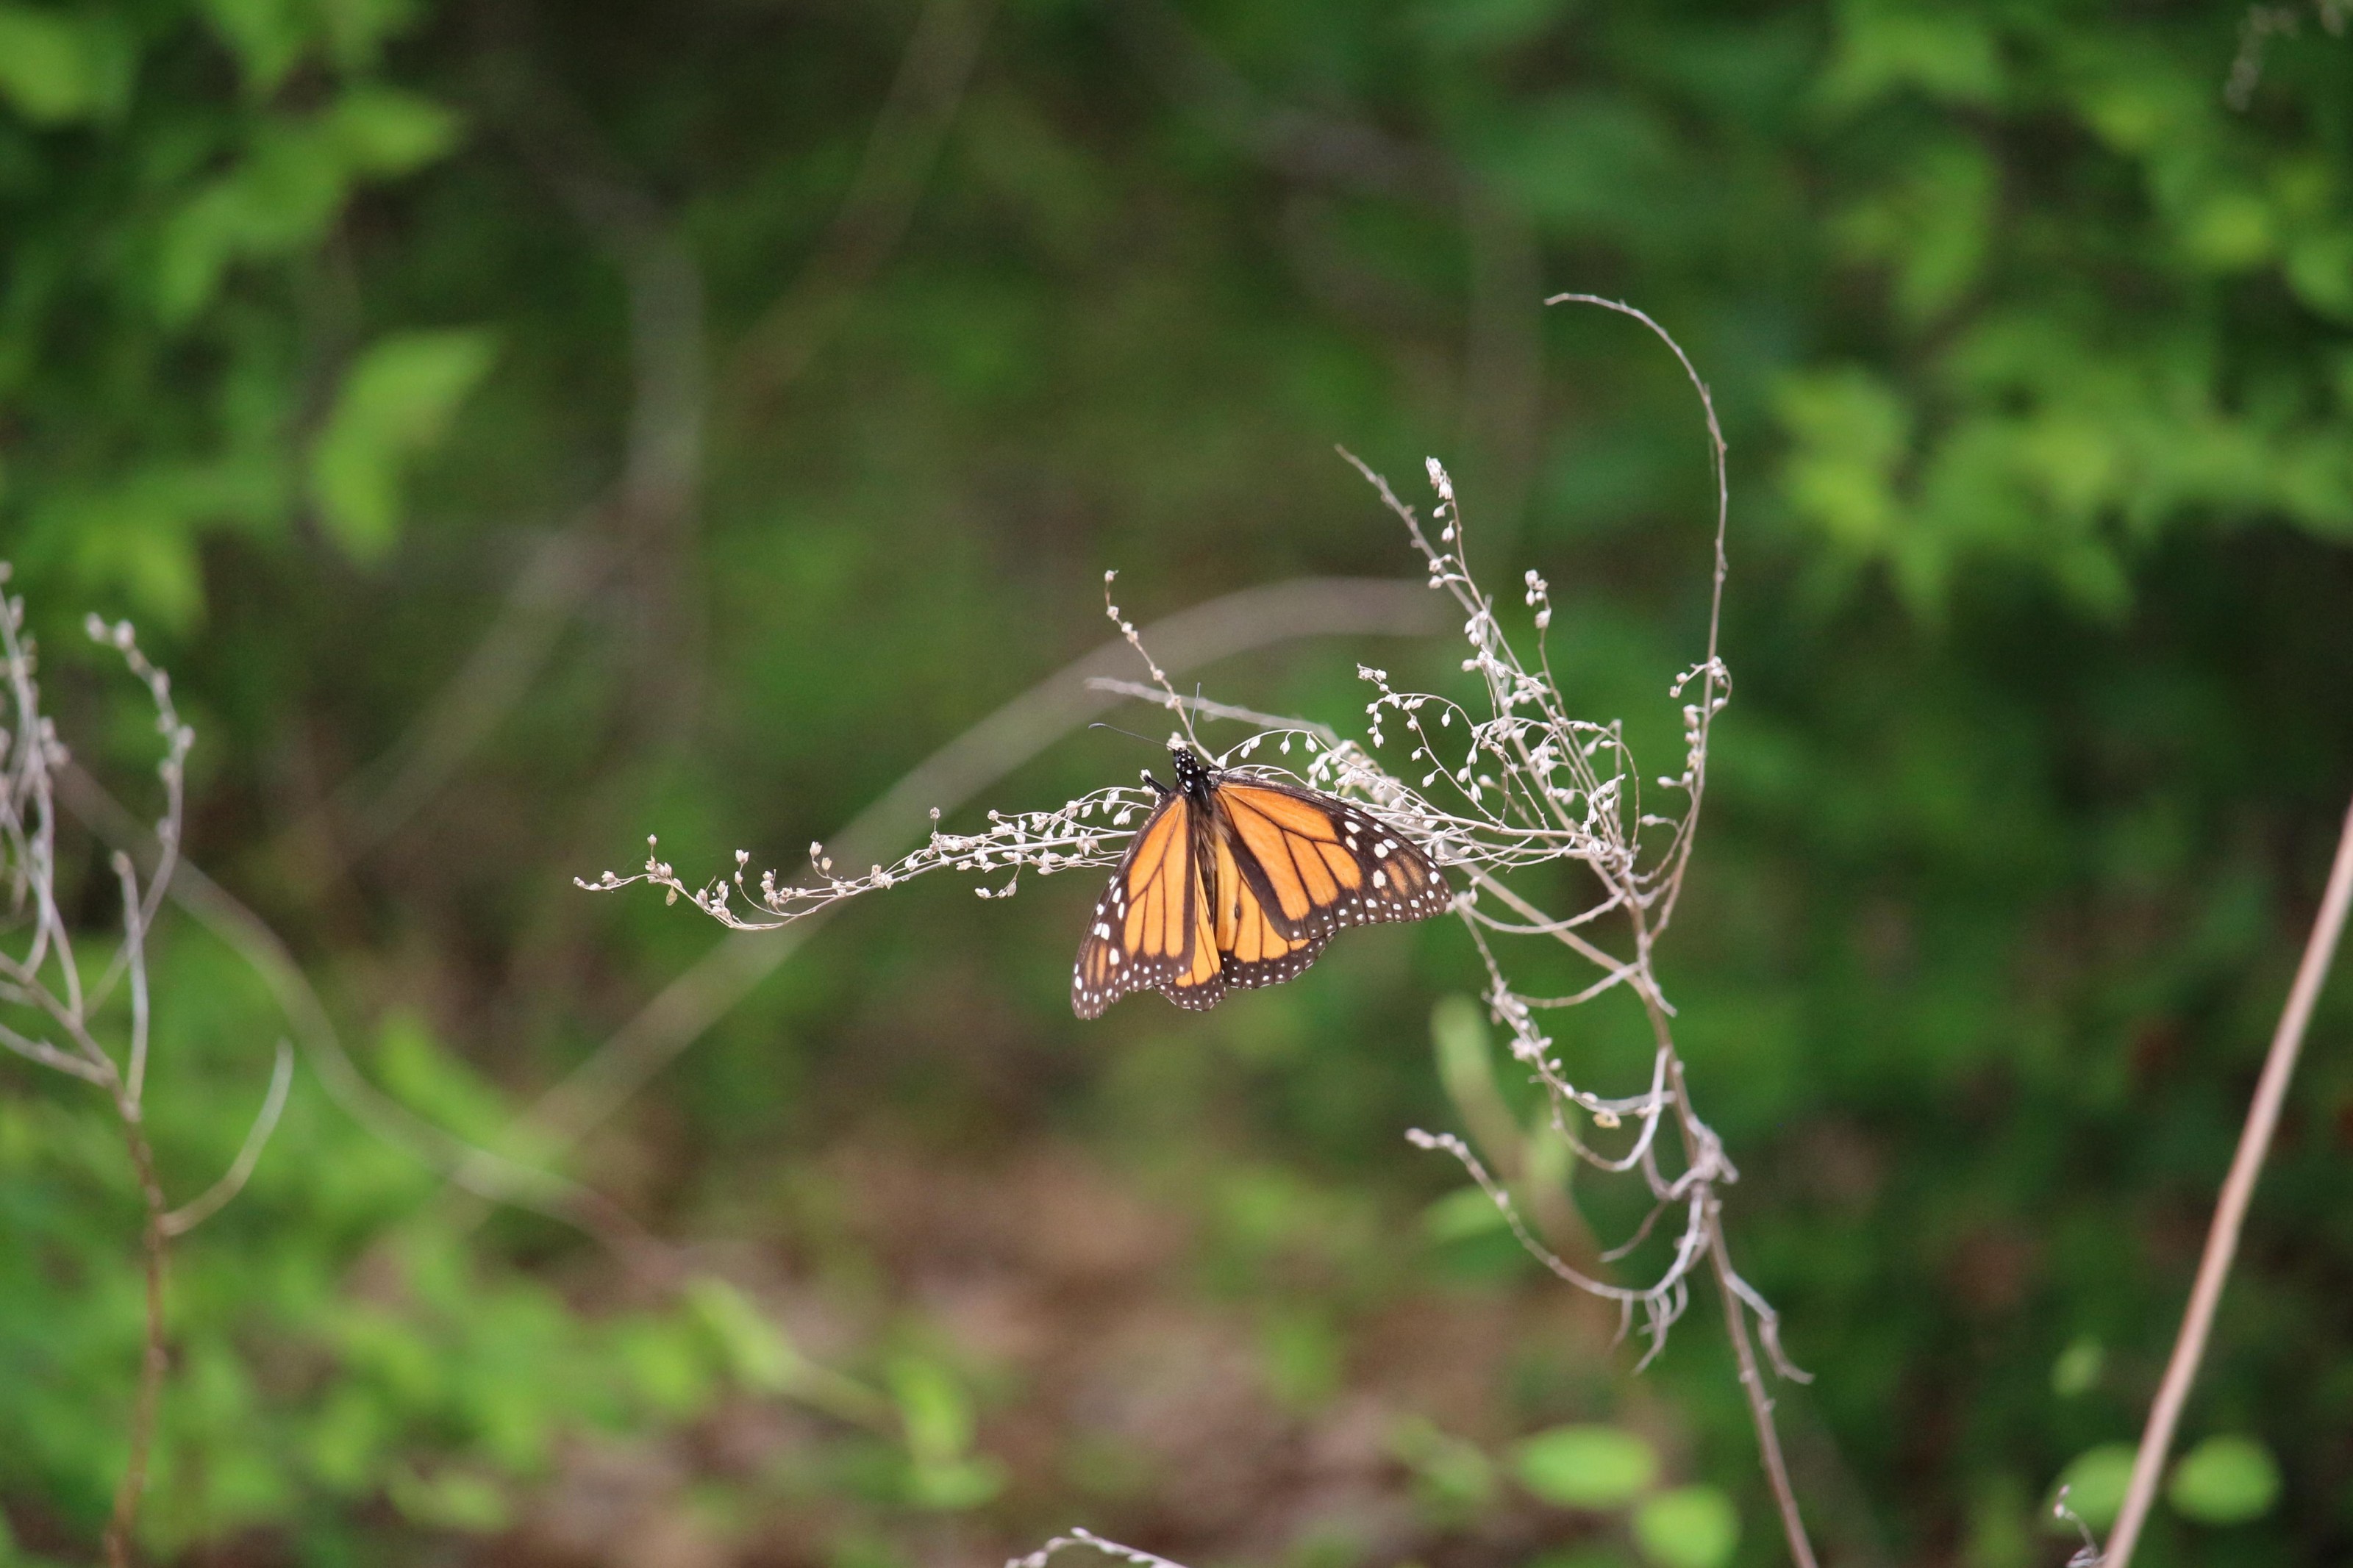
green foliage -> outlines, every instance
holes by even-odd
[[[461,1216],[436,1200],[438,1181],[406,1154],[362,1136],[305,1077],[246,1194],[174,1247],[170,1300],[174,1364],[143,1534],[159,1552],[267,1524],[319,1545],[341,1537],[352,1505],[380,1496],[419,1530],[480,1532],[502,1529],[525,1489],[545,1477],[560,1445],[586,1431],[645,1432],[704,1411],[745,1365],[742,1347],[716,1342],[707,1286],[681,1310],[583,1321],[541,1281],[476,1254]],[[0,1101],[10,1247],[0,1249],[0,1407],[26,1436],[0,1458],[0,1494],[36,1498],[93,1534],[123,1459],[129,1372],[141,1353],[140,1286],[128,1170],[104,1110],[77,1083]],[[266,999],[234,956],[195,940],[173,942],[160,953],[157,993],[193,1000],[162,1014],[155,1043],[153,1130],[167,1183],[187,1196],[231,1159],[250,1115],[266,1058],[249,1046],[272,1029]],[[404,1098],[454,1124],[498,1112],[495,1100],[412,1019],[388,1027],[375,1066]]]
[[[399,483],[406,465],[438,443],[462,400],[491,365],[491,346],[479,332],[446,331],[398,333],[372,345],[352,363],[311,454],[311,482],[322,523],[344,548],[362,560],[379,560],[394,544],[401,511]]]
[[[30,5],[10,4],[0,7],[0,95],[24,120],[37,125],[57,125],[120,112],[127,94],[133,64],[119,23],[104,12],[62,13]]]
[[[804,1369],[799,1356],[775,1321],[758,1310],[731,1282],[707,1275],[689,1282],[685,1291],[686,1305],[716,1342],[728,1371],[743,1387],[763,1394],[782,1394],[794,1387]]]
[[[2054,1484],[2044,1511],[2052,1514],[2063,1497],[2065,1507],[2094,1531],[2105,1531],[2115,1522],[2128,1489],[2135,1457],[2134,1447],[2126,1443],[2105,1443],[2084,1451],[2068,1463]],[[2072,1533],[2073,1527],[2055,1518],[2051,1527],[2055,1533]]]
[[[2216,1435],[2197,1444],[2176,1463],[2166,1485],[2166,1500],[2185,1517],[2211,1525],[2239,1524],[2262,1517],[2276,1504],[2281,1488],[2279,1467],[2268,1449],[2258,1439],[2238,1435]]]
[[[1818,527],[1842,555],[1883,563],[1916,612],[1937,614],[1957,569],[1989,557],[2032,563],[2087,611],[2121,615],[2131,595],[2125,563],[2183,518],[2276,517],[2333,540],[2353,534],[2353,473],[2336,432],[2349,411],[2323,356],[2272,353],[2226,326],[2254,294],[2291,300],[2322,320],[2342,323],[2353,278],[2344,174],[2298,129],[2332,140],[2342,128],[2293,89],[2274,89],[2274,113],[2233,117],[2190,47],[2206,30],[2188,19],[2079,30],[2049,15],[1856,4],[1837,9],[1834,54],[1817,90],[1821,123],[1851,137],[1832,231],[1841,260],[1884,275],[1891,288],[1887,368],[1792,371],[1779,409],[1793,443],[1785,480],[1795,514]],[[2020,157],[2030,127],[2043,155],[2031,171]],[[2306,63],[2341,81],[2341,60]]]
[[[1495,1468],[1484,1452],[1474,1444],[1444,1432],[1428,1421],[1415,1417],[1400,1424],[1390,1435],[1390,1450],[1414,1471],[1424,1506],[1445,1519],[1470,1521],[1494,1500],[1499,1487]]]
[[[2073,1397],[2088,1393],[2098,1384],[2105,1361],[2105,1348],[2096,1338],[2084,1337],[2070,1343],[2053,1363],[2050,1384],[2053,1394],[2063,1398]]]
[[[1732,1502],[1721,1490],[1707,1485],[1694,1485],[1664,1491],[1643,1500],[1630,1520],[1633,1536],[1646,1560],[1661,1568],[1716,1568],[1731,1560],[1739,1538],[1739,1519]]]
[[[1543,1521],[1536,1561],[1681,1562],[1641,1532],[1701,1483],[1737,1509],[1743,1563],[1778,1550],[1729,1360],[1704,1294],[1638,1385],[1625,1348],[1581,1340],[1487,1199],[1398,1140],[1415,1124],[1520,1151],[1514,1192],[1570,1188],[1478,1014],[1479,963],[1454,928],[1345,932],[1307,977],[1193,1016],[1139,999],[1087,1030],[1066,1016],[1069,943],[1093,889],[1057,877],[1007,905],[921,886],[846,911],[577,1147],[524,1148],[513,1119],[706,952],[713,934],[685,910],[586,899],[567,879],[634,861],[652,829],[682,867],[720,869],[738,845],[786,870],[940,744],[1102,638],[1100,571],[1141,620],[1285,576],[1399,574],[1412,563],[1329,446],[1343,440],[1402,483],[1434,452],[1462,479],[1473,563],[1501,588],[1535,565],[1560,587],[1551,657],[1580,710],[1676,744],[1665,683],[1700,647],[1709,493],[1689,388],[1627,322],[1534,302],[1558,287],[1630,299],[1676,331],[1717,394],[1734,462],[1725,712],[1690,889],[1659,957],[1698,1096],[1740,1168],[1730,1231],[1813,1385],[1777,1391],[1828,1560],[2033,1562],[2051,1477],[2093,1518],[2142,1410],[2353,771],[2340,673],[2353,665],[2353,48],[2316,20],[2268,42],[2244,113],[2225,100],[2243,8],[1837,3],[1179,5],[1174,42],[1125,5],[997,7],[935,155],[891,135],[913,7],[539,7],[533,27],[407,0],[0,2],[0,535],[42,614],[141,616],[198,730],[191,853],[291,944],[375,1083],[427,1120],[575,1173],[697,1258],[671,1295],[540,1218],[463,1214],[432,1172],[350,1122],[307,1069],[250,1192],[180,1246],[151,1554],[401,1562],[531,1535],[586,1444],[691,1472],[677,1515],[748,1555],[893,1565],[935,1556],[943,1513],[1010,1554],[1085,1502],[1198,1563],[1309,1549],[1213,1520],[1287,1521],[1311,1470],[1233,1455],[1375,1453],[1440,1562],[1509,1510]],[[70,1086],[0,1067],[0,1493],[20,1550],[85,1561],[117,1474],[137,1348],[136,1206],[113,1130]],[[2315,1050],[2200,1383],[2201,1409],[2272,1456],[2277,1495],[2224,1535],[2190,1529],[2263,1493],[2246,1458],[2183,1466],[2146,1561],[2337,1561],[2353,1542],[2345,1338],[2353,1070]],[[200,1191],[234,1155],[284,1022],[240,963],[168,931],[153,1115],[171,1193]],[[1454,680],[1459,647],[1364,637],[1270,647],[1196,672],[1211,696],[1346,723],[1360,656]],[[1039,1148],[1084,1151],[1158,1205],[1145,1237],[1039,1203],[1018,1247],[991,1229],[997,1183]],[[1132,777],[1136,743],[1099,731],[1063,742],[944,820]],[[1604,1002],[1546,1016],[1575,1081],[1609,1093],[1648,1065],[1637,1018]],[[1525,1468],[1565,1428],[1625,1458],[1598,1516],[1551,1508],[1608,1468]],[[1058,1362],[1144,1311],[1175,1370]],[[1605,1247],[1642,1222],[1642,1194],[1579,1180],[1572,1196]],[[68,726],[117,786],[139,729]],[[801,331],[806,360],[758,399],[750,363]]]
[[[976,1420],[970,1397],[950,1369],[937,1360],[911,1354],[899,1358],[889,1369],[889,1384],[903,1424],[908,1457],[906,1500],[920,1509],[947,1510],[969,1509],[993,1497],[1005,1484],[1004,1466],[995,1458],[972,1454]]]
[[[1614,1510],[1628,1506],[1651,1488],[1659,1472],[1659,1458],[1651,1444],[1637,1434],[1607,1426],[1579,1425],[1556,1427],[1525,1439],[1514,1450],[1514,1471],[1523,1485],[1541,1500],[1562,1506],[1591,1510]]]
[[[414,174],[457,145],[454,116],[426,96],[380,79],[384,44],[414,19],[407,4],[298,4],[291,0],[173,1],[132,11],[100,4],[0,5],[0,226],[7,234],[7,281],[0,295],[0,416],[11,429],[0,514],[15,557],[69,601],[98,595],[151,619],[185,627],[203,613],[198,546],[219,530],[282,542],[301,511],[313,384],[327,338],[352,336],[354,325],[330,308],[340,225],[361,192]],[[480,350],[396,336],[360,364],[312,462],[325,522],[355,549],[381,553],[397,523],[396,465],[426,441],[480,369]]]

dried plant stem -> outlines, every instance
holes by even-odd
[[[1738,1363],[1740,1378],[1758,1439],[1760,1461],[1773,1492],[1793,1562],[1799,1568],[1816,1568],[1816,1559],[1807,1535],[1773,1417],[1773,1401],[1765,1388],[1762,1373],[1750,1336],[1723,1226],[1721,1201],[1711,1193],[1704,1210],[1710,1261],[1724,1305],[1728,1332]]]
[[[142,1236],[145,1306],[145,1331],[141,1373],[130,1432],[130,1452],[102,1543],[110,1568],[128,1568],[131,1537],[146,1480],[164,1378],[169,1362],[164,1344],[164,1294],[167,1238],[164,1222],[166,1206],[138,1106],[118,1089],[116,1099],[145,1210]]]
[[[2353,808],[2349,808],[2327,884],[2290,993],[2275,1030],[2232,1165],[2223,1184],[2187,1310],[2140,1443],[2127,1494],[2102,1560],[2106,1568],[2126,1568],[2149,1510],[2184,1405],[2205,1350],[2219,1300],[2230,1271],[2253,1192],[2276,1128],[2287,1087],[2311,1015],[2353,905]]]
[[[1712,1180],[1701,1208],[1708,1257],[1723,1304],[1728,1331],[1758,1443],[1760,1462],[1774,1498],[1795,1568],[1816,1568],[1816,1562],[1779,1441],[1773,1406],[1747,1325],[1748,1292],[1733,1267],[1722,1216],[1722,1205]],[[1715,1149],[1715,1134],[1699,1120],[1691,1100],[1682,1060],[1674,1046],[1667,1018],[1654,992],[1646,982],[1639,988],[1659,1047],[1666,1055],[1669,1091],[1690,1160],[1723,1162]]]
[[[556,1152],[569,1148],[620,1109],[646,1082],[737,1004],[818,928],[804,923],[786,931],[735,932],[672,982],[573,1072],[540,1098],[514,1132],[535,1148]],[[1133,650],[1116,637],[1016,698],[928,757],[826,842],[846,868],[881,859],[923,832],[928,807],[955,807],[1117,702],[1118,695],[1095,689],[1090,681],[1128,668]],[[1375,578],[1303,578],[1231,593],[1175,614],[1145,629],[1170,671],[1181,673],[1270,645],[1316,636],[1428,636],[1440,625],[1427,592],[1415,583]]]

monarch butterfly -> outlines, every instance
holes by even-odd
[[[1214,1006],[1227,990],[1275,984],[1304,971],[1341,926],[1426,919],[1449,909],[1452,893],[1423,852],[1355,805],[1314,791],[1213,769],[1187,747],[1171,745],[1176,787],[1145,775],[1160,796],[1098,904],[1077,955],[1072,985],[1073,1011],[1092,1019],[1130,991],[1155,989],[1181,1006],[1200,1011]]]

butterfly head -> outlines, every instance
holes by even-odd
[[[1177,790],[1199,805],[1206,805],[1214,774],[1206,763],[1187,746],[1171,745],[1170,754],[1177,783]]]

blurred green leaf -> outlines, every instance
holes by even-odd
[[[1269,1389],[1280,1405],[1296,1410],[1312,1410],[1328,1402],[1342,1384],[1345,1343],[1326,1316],[1314,1310],[1271,1312],[1261,1328],[1261,1349]]]
[[[1561,1506],[1594,1510],[1613,1510],[1628,1506],[1653,1486],[1660,1468],[1656,1452],[1647,1439],[1621,1428],[1598,1425],[1572,1425],[1554,1428],[1521,1441],[1512,1452],[1514,1472],[1524,1487],[1540,1500]]]
[[[311,39],[311,14],[303,0],[202,0],[206,18],[237,54],[249,90],[265,95],[279,87]]]
[[[682,1418],[700,1411],[711,1399],[715,1380],[705,1336],[694,1327],[651,1317],[637,1317],[614,1327],[611,1336],[612,1351],[636,1394],[647,1407],[665,1418]]]
[[[1897,0],[1845,0],[1837,6],[1839,48],[1819,88],[1823,102],[1837,110],[1852,110],[1906,88],[1943,101],[1981,105],[1993,100],[2001,87],[2002,74],[1992,34],[1984,18],[1957,6]]]
[[[2105,1364],[2105,1349],[2098,1338],[2086,1336],[2072,1342],[2053,1363],[2051,1377],[2052,1392],[2062,1398],[2071,1398],[2088,1393],[2097,1384]]]
[[[0,5],[0,93],[23,117],[39,123],[53,123],[70,120],[87,111],[91,98],[90,68],[81,35],[69,17],[27,5]]]
[[[1643,1500],[1633,1514],[1630,1530],[1645,1559],[1659,1568],[1717,1568],[1730,1561],[1739,1539],[1739,1519],[1731,1500],[1716,1488],[1702,1484],[1681,1487]]]
[[[1422,1222],[1425,1232],[1432,1241],[1445,1243],[1508,1229],[1509,1219],[1484,1189],[1474,1185],[1455,1190],[1432,1202],[1423,1210]]]
[[[379,86],[362,86],[347,90],[326,113],[326,127],[352,171],[386,179],[408,174],[445,155],[458,141],[459,121],[449,110],[422,96]]]
[[[1503,1163],[1508,1174],[1520,1161],[1520,1140],[1516,1121],[1501,1093],[1494,1077],[1493,1050],[1483,1005],[1470,996],[1456,994],[1440,998],[1432,1009],[1430,1028],[1440,1079],[1462,1116],[1478,1151],[1488,1160]]]
[[[1877,376],[1861,366],[1844,366],[1788,374],[1776,390],[1775,411],[1792,439],[1782,484],[1794,513],[1820,532],[1833,549],[1869,560],[1929,548],[1931,542],[1919,537],[1895,489],[1898,469],[1910,455],[1912,415],[1901,397]]]
[[[2122,1443],[2106,1443],[2083,1452],[2067,1465],[2054,1483],[2042,1512],[2048,1521],[2063,1489],[2068,1507],[2094,1531],[2105,1531],[2115,1521],[2127,1491],[2135,1458],[2134,1447]],[[2049,1527],[2056,1533],[2073,1533],[2073,1527],[2052,1519]]]
[[[2339,323],[2353,323],[2353,228],[2334,228],[2298,241],[2287,255],[2286,275],[2296,295],[2306,306]]]
[[[944,1364],[926,1357],[907,1354],[892,1363],[888,1384],[899,1408],[908,1449],[908,1500],[916,1507],[955,1511],[983,1504],[1001,1490],[1007,1479],[1004,1467],[991,1457],[969,1452],[976,1429],[976,1415],[965,1389]]]
[[[801,1367],[800,1358],[782,1329],[729,1281],[705,1274],[689,1282],[684,1292],[691,1310],[714,1338],[731,1372],[744,1387],[759,1393],[781,1393],[792,1386]]]
[[[377,64],[384,45],[414,25],[425,8],[425,0],[334,0],[320,7],[332,57],[343,70],[364,69]]]
[[[955,1375],[936,1360],[909,1354],[895,1361],[890,1370],[889,1387],[899,1408],[909,1448],[920,1459],[953,1459],[967,1452],[975,1432],[975,1415],[969,1400]]]
[[[1894,301],[1900,314],[1914,325],[1926,325],[1951,309],[1980,278],[1990,249],[2000,175],[1995,159],[1976,141],[1957,139],[1924,150],[1913,158],[1905,175],[1842,215],[1836,228],[1843,248],[1857,258],[1888,264],[1895,276]]]
[[[2175,1464],[2167,1484],[2166,1497],[2175,1510],[2189,1518],[2212,1526],[2236,1524],[2260,1518],[2275,1505],[2282,1487],[2279,1468],[2269,1449],[2259,1441],[2244,1436],[2219,1435],[2203,1439]]]
[[[1390,1434],[1389,1450],[1413,1470],[1425,1504],[1445,1521],[1471,1517],[1491,1501],[1499,1485],[1494,1467],[1477,1445],[1445,1432],[1423,1418],[1412,1417],[1399,1422]]]
[[[511,1521],[513,1513],[502,1490],[491,1478],[456,1467],[443,1467],[428,1476],[405,1466],[393,1470],[387,1495],[400,1512],[414,1522],[434,1528],[483,1534],[501,1530]]]
[[[501,1096],[459,1058],[442,1047],[424,1021],[413,1014],[396,1013],[387,1016],[381,1026],[375,1057],[375,1068],[387,1091],[406,1104],[465,1138],[496,1138],[513,1119]]]
[[[322,522],[349,552],[364,562],[380,559],[392,546],[399,521],[401,480],[414,462],[439,442],[466,396],[491,365],[491,338],[483,332],[452,331],[398,333],[373,344],[347,372],[332,413],[311,450],[311,479]]]

